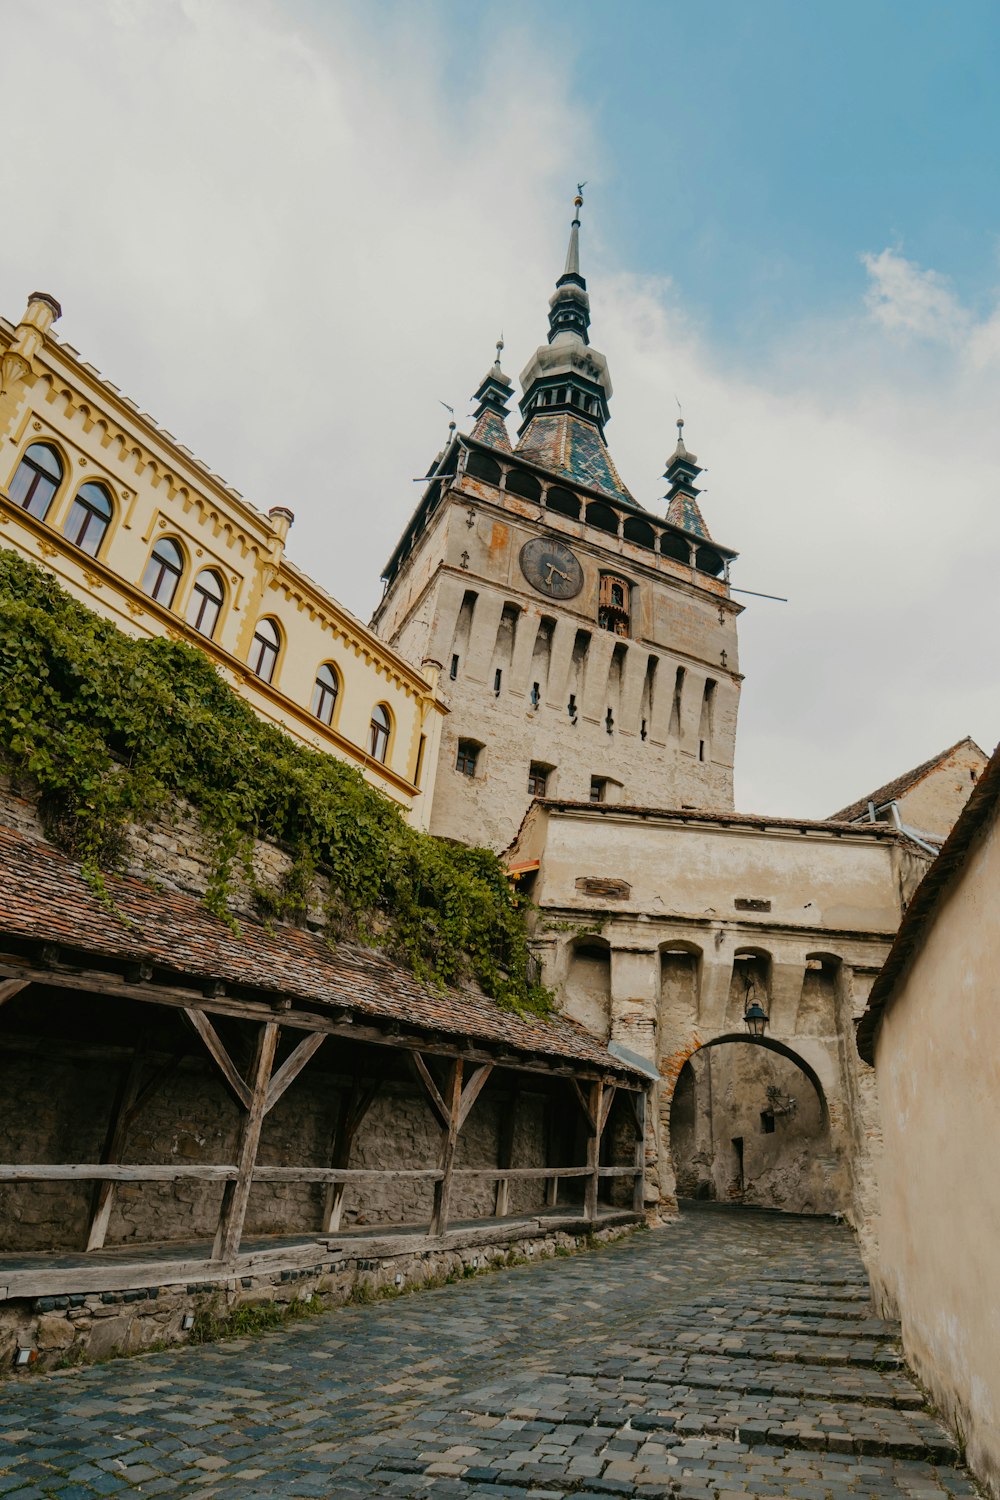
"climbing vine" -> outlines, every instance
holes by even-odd
[[[300,915],[314,874],[322,870],[331,893],[326,914],[329,934],[375,941],[425,979],[448,985],[472,980],[506,1007],[545,1012],[548,994],[530,979],[523,906],[497,858],[488,851],[452,845],[415,830],[354,768],[329,755],[308,749],[259,719],[224,681],[201,651],[169,639],[133,640],[66,594],[49,574],[6,549],[0,549],[0,758],[11,773],[33,779],[50,836],[78,857],[88,878],[103,892],[102,872],[121,864],[128,824],[148,820],[182,798],[195,808],[209,839],[214,865],[204,903],[219,917],[233,922],[228,907],[235,879],[251,875],[253,839],[276,841],[290,852],[291,867],[279,890],[254,889],[265,915]]]

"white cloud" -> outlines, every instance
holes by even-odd
[[[961,342],[967,334],[970,319],[946,279],[934,270],[924,270],[889,247],[877,254],[865,253],[861,259],[871,279],[865,301],[874,320],[887,330],[953,344]]]
[[[838,322],[787,328],[783,343],[753,366],[705,338],[668,280],[632,278],[601,235],[602,149],[561,68],[531,33],[499,19],[488,29],[489,56],[460,53],[432,7],[282,7],[264,0],[2,0],[8,46],[3,49],[5,257],[0,273],[0,310],[16,319],[30,290],[41,285],[63,301],[62,335],[263,509],[282,502],[297,512],[289,553],[364,617],[378,597],[378,575],[415,500],[420,475],[445,435],[444,399],[464,413],[503,326],[508,370],[516,375],[545,331],[546,301],[561,264],[573,182],[590,175],[584,234],[596,343],[609,357],[616,391],[609,440],[622,473],[642,503],[657,506],[680,393],[688,440],[707,467],[704,511],[718,538],[742,549],[735,583],[790,597],[788,606],[747,598],[742,627],[743,702],[737,793],[743,807],[823,815],[970,731],[991,746],[996,734],[993,581],[1000,530],[997,491],[1000,318],[974,320],[943,279],[889,250],[867,257],[871,300]]]

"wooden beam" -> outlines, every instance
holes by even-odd
[[[0,1164],[0,1182],[59,1181],[106,1181],[123,1182],[170,1181],[186,1179],[212,1181],[235,1178],[238,1169],[233,1165],[217,1164],[196,1165],[180,1164],[132,1164],[98,1163],[42,1164]]]
[[[185,1006],[184,1014],[191,1025],[202,1040],[238,1103],[248,1110],[251,1104],[251,1090],[238,1071],[216,1030],[204,1011]]]
[[[598,1133],[602,1135],[606,1125],[615,1096],[616,1090],[616,1086],[612,1084],[605,1087],[601,1112],[598,1128]]]
[[[601,1132],[599,1126],[602,1113],[604,1084],[599,1080],[590,1085],[587,1115],[591,1125],[587,1145],[587,1165],[590,1170],[585,1189],[584,1205],[585,1217],[591,1221],[596,1220],[598,1201]]]
[[[280,1030],[275,1022],[267,1022],[259,1028],[250,1076],[250,1102],[241,1127],[237,1159],[238,1174],[236,1180],[225,1183],[212,1260],[230,1264],[237,1259],[247,1209],[262,1126],[266,1108],[267,1090]]]
[[[29,985],[30,981],[26,979],[0,980],[0,1005],[13,998]]]
[[[326,1039],[325,1033],[319,1032],[307,1033],[272,1076],[268,1085],[265,1109],[265,1114],[270,1111]]]
[[[513,1161],[513,1149],[519,1102],[519,1094],[515,1093],[506,1108],[501,1111],[497,1156],[499,1169],[510,1169]],[[494,1214],[498,1217],[505,1217],[510,1211],[510,1176],[502,1176],[497,1180],[494,1198]]]
[[[479,1095],[489,1078],[493,1068],[491,1064],[484,1064],[479,1066],[469,1079],[462,1090],[461,1097],[458,1108],[456,1131],[460,1131]]]
[[[182,1181],[224,1181],[237,1179],[238,1167],[233,1164],[185,1164],[73,1163],[65,1164],[26,1163],[0,1165],[0,1182],[64,1181],[155,1182]],[[322,1183],[342,1181],[436,1180],[444,1175],[440,1167],[416,1168],[374,1168],[256,1165],[253,1171],[253,1181],[284,1183]],[[572,1178],[588,1176],[592,1169],[588,1166],[542,1166],[521,1168],[453,1168],[452,1177],[486,1181],[507,1177],[514,1179]],[[633,1166],[599,1168],[601,1176],[631,1175]]]
[[[382,1080],[375,1080],[363,1086],[355,1075],[349,1090],[342,1094],[331,1150],[331,1168],[347,1168],[356,1133],[379,1091]],[[322,1225],[325,1233],[335,1233],[340,1227],[347,1178],[330,1179],[324,1198]]]
[[[575,1075],[569,1080],[575,1098],[587,1124],[590,1134],[597,1130],[597,1122],[592,1110],[593,1091],[591,1086],[589,1099],[582,1091]]]
[[[646,1129],[647,1091],[643,1090],[631,1097],[636,1126],[636,1133],[634,1163],[633,1211],[643,1213],[645,1205]]]
[[[409,1055],[418,1077],[425,1089],[433,1109],[437,1115],[442,1128],[447,1130],[450,1125],[450,1113],[447,1103],[440,1093],[427,1065],[420,1053],[412,1050]]]
[[[462,1093],[463,1061],[457,1057],[452,1063],[444,1100],[446,1122],[442,1129],[440,1164],[442,1178],[435,1183],[433,1209],[430,1230],[431,1235],[439,1236],[445,1233],[447,1226],[452,1175],[459,1128],[459,1121]]]
[[[121,999],[131,999],[181,1010],[261,1022],[274,1015],[274,1005],[268,1000],[247,1001],[231,995],[209,997],[180,978],[176,985],[132,982],[118,975],[81,966],[46,968],[6,954],[0,956],[0,980],[11,978]],[[443,1035],[392,1036],[359,1013],[347,1021],[335,1017],[333,1008],[309,1009],[310,1001],[295,997],[288,1012],[282,1012],[281,1025],[294,1029],[319,1032],[397,1050],[419,1048],[423,1054],[451,1058],[456,1050],[454,1040]],[[526,1053],[502,1060],[501,1065],[518,1071],[556,1077],[592,1079],[612,1071],[608,1065]],[[468,1063],[497,1062],[496,1047],[488,1043],[473,1045],[463,1054]],[[629,1069],[621,1068],[623,1080],[635,1077]]]

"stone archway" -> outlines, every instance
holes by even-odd
[[[756,1039],[743,1033],[726,1031],[694,1049],[679,1070],[669,1103],[667,1141],[679,1197],[701,1197],[805,1213],[843,1212],[849,1202],[849,1180],[831,1139],[830,1111],[823,1082],[808,1061],[785,1043],[769,1037]]]

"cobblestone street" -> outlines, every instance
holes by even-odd
[[[434,1500],[555,1500],[559,1497],[735,1497],[962,1496],[978,1493],[900,1362],[895,1328],[872,1317],[851,1232],[828,1222],[713,1207],[686,1212],[679,1223],[587,1254],[530,1265],[395,1300],[334,1311],[263,1337],[152,1355],[5,1385],[0,1396],[0,1493],[5,1500],[125,1494],[238,1497],[434,1496]]]

